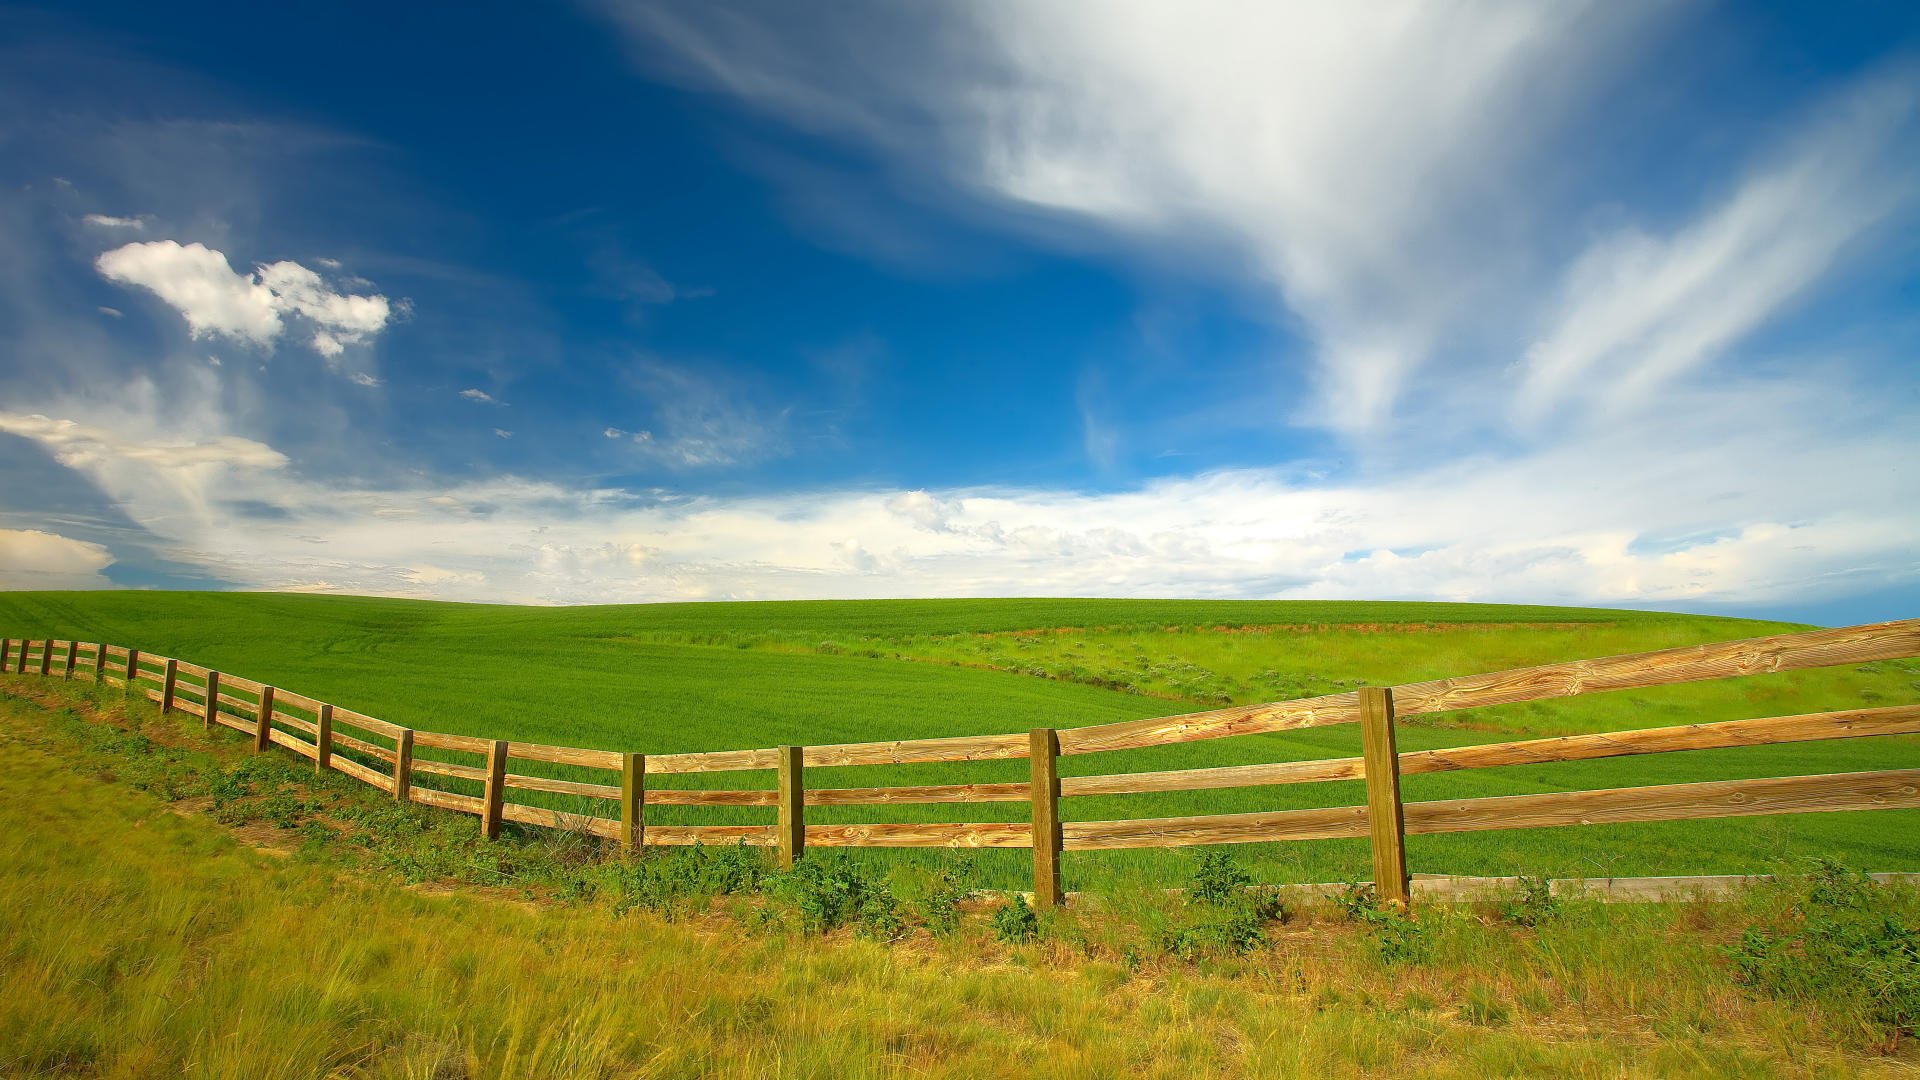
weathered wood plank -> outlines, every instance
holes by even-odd
[[[830,789],[809,790],[806,794],[807,805],[841,806],[846,805],[889,805],[1003,802],[1027,802],[1030,797],[1030,783],[994,783]]]
[[[250,694],[258,695],[264,688],[264,684],[228,673],[223,673],[223,685],[231,689],[237,689]]]
[[[1369,833],[1365,806],[1351,806],[1238,814],[1063,823],[1063,846],[1066,851],[1115,849],[1364,837]]]
[[[317,750],[314,745],[300,739],[294,734],[274,728],[269,734],[270,741],[274,743],[290,749],[304,757],[311,759],[317,757]]]
[[[317,735],[318,729],[318,724],[285,712],[277,707],[280,703],[281,694],[276,691],[275,700],[276,707],[273,713],[273,719],[275,723],[282,724],[311,736]]]
[[[1792,813],[1832,812],[1920,806],[1920,769],[1882,771],[1710,782],[1413,803],[1405,806],[1407,833],[1421,835],[1589,824],[1758,816]]]
[[[649,804],[667,806],[762,806],[773,807],[779,805],[779,792],[771,789],[761,790],[707,790],[650,788],[647,794]]]
[[[1920,619],[1774,636],[1577,661],[1415,683],[1394,688],[1399,714],[1405,716],[1607,691],[1920,656]]]
[[[334,712],[336,724],[345,724],[375,734],[393,738],[404,728],[399,725],[375,718],[343,707],[335,706]]]
[[[812,847],[936,847],[959,848],[1024,848],[1032,846],[1032,825],[1024,822],[989,823],[935,823],[807,825],[806,844]]]
[[[259,694],[259,698],[256,708],[256,735],[255,752],[264,751],[269,743],[269,734],[272,729],[272,719],[275,688],[271,686],[263,686]]]
[[[742,842],[750,846],[772,847],[776,845],[775,825],[669,826],[648,825],[643,842],[648,846],[731,845]]]
[[[1496,743],[1400,753],[1401,775],[1433,773],[1466,769],[1576,761],[1645,754],[1920,733],[1920,706],[1892,706]],[[1062,778],[1062,796],[1109,795],[1355,780],[1365,776],[1362,757],[1295,762]]]
[[[417,786],[412,786],[408,795],[410,801],[421,804],[479,816],[484,819],[487,815],[487,802],[483,799],[460,795]]]
[[[621,822],[589,815],[583,815],[507,802],[502,805],[502,815],[505,820],[531,825],[610,838],[619,838],[621,831]]]
[[[67,641],[62,667],[63,678],[72,679],[75,675],[78,652],[78,643],[74,641]]]
[[[658,774],[675,774],[776,769],[778,762],[778,752],[773,749],[747,750],[649,755],[649,771]]]
[[[392,783],[388,777],[376,770],[344,756],[334,755],[329,762],[329,768],[358,779],[382,791],[392,792]]]
[[[390,764],[395,760],[395,751],[340,732],[336,728],[331,736],[334,747],[348,749],[381,760]]]
[[[622,769],[623,755],[617,752],[523,743],[511,743],[510,754],[515,758],[615,771]]]
[[[490,753],[494,746],[494,740],[420,730],[416,730],[414,736],[415,746],[420,747],[460,751],[485,755]],[[340,722],[340,717],[336,714],[336,723]]]
[[[1060,730],[1060,748],[1065,756],[1171,744],[1242,735],[1356,722],[1359,718],[1357,694],[1351,692],[1282,702],[1247,705],[1176,716]]]
[[[601,799],[618,799],[621,795],[621,786],[615,785],[599,784],[544,777],[508,773],[504,779],[509,789],[526,790]]]
[[[474,781],[484,784],[488,777],[488,770],[484,767],[467,766],[416,757],[411,762],[412,773],[444,776]]]

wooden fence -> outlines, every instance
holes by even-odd
[[[1405,835],[1573,825],[1920,807],[1920,768],[1405,803],[1398,778],[1410,774],[1717,748],[1920,733],[1920,705],[1878,707],[1398,753],[1394,725],[1403,717],[1558,697],[1920,656],[1920,620],[1907,620],[1555,664],[1153,719],[1029,733],[656,755],[532,744],[411,729],[277,687],[128,647],[71,641],[6,639],[0,670],[89,680],[131,688],[162,707],[240,731],[262,752],[272,743],[408,801],[478,816],[484,836],[496,837],[502,821],[578,831],[617,840],[627,847],[738,842],[773,847],[788,867],[810,846],[1031,848],[1037,904],[1061,903],[1060,858],[1068,851],[1364,837],[1371,839],[1375,888],[1389,902],[1409,899]],[[1335,724],[1361,726],[1361,757],[1062,778],[1058,758]],[[1364,780],[1364,805],[1238,814],[1062,822],[1061,798],[1337,781]],[[1030,764],[1029,782],[809,789],[808,768],[948,763],[1025,758]],[[1028,822],[807,824],[807,807],[1028,802]],[[772,807],[776,821],[761,825],[647,825],[647,806]],[[648,776],[757,770],[776,773],[773,790],[648,789]],[[574,814],[510,800],[513,791],[573,796],[609,810]],[[543,775],[529,762],[591,771],[602,783]],[[448,791],[447,780],[466,782],[479,796]]]

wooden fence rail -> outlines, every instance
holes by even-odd
[[[562,747],[411,729],[282,688],[130,647],[68,640],[7,638],[0,642],[0,672],[77,679],[123,688],[172,711],[245,733],[259,752],[274,744],[406,801],[476,816],[489,839],[507,822],[601,836],[629,848],[738,843],[773,848],[786,867],[815,847],[979,847],[1031,849],[1037,905],[1062,903],[1060,855],[1071,851],[1369,837],[1376,888],[1383,899],[1403,904],[1410,896],[1404,836],[1485,830],[1920,807],[1920,769],[1783,777],[1406,803],[1399,792],[1401,775],[1673,752],[1920,733],[1920,705],[1899,705],[1401,752],[1394,737],[1399,717],[1591,693],[1920,656],[1920,619],[1546,665],[1153,719],[1029,733],[662,754]],[[1359,724],[1363,751],[1359,757],[1086,776],[1060,776],[1058,758],[1343,723]],[[1362,805],[1253,813],[1063,822],[1060,799],[1349,780],[1366,782]],[[825,767],[954,763],[1028,759],[1029,782],[808,788],[808,770]],[[1028,802],[1026,822],[809,823],[807,807]],[[661,825],[645,821],[648,806],[770,808],[775,820],[759,825]],[[774,788],[692,789],[649,787],[649,777],[743,771],[775,773]],[[600,814],[515,803],[515,791],[562,796],[602,807]],[[547,776],[512,769],[515,760],[602,773],[599,781]]]

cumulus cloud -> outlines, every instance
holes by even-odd
[[[54,590],[110,588],[115,584],[102,573],[114,560],[108,549],[100,545],[38,530],[0,529],[0,590]]]
[[[470,388],[460,391],[459,396],[472,401],[483,403],[494,403],[495,399],[488,393],[477,388]]]
[[[350,346],[365,344],[379,334],[394,316],[395,306],[384,296],[341,293],[326,283],[317,272],[289,260],[258,266],[249,275],[235,272],[225,254],[201,244],[164,240],[130,243],[99,255],[94,265],[102,276],[118,284],[146,289],[183,315],[194,338],[218,336],[268,349],[283,335],[291,318],[305,328],[308,346],[331,360]]]

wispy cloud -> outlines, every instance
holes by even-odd
[[[1635,397],[1718,358],[1724,350],[1774,316],[1831,270],[1845,248],[1915,200],[1913,176],[1920,163],[1914,128],[1920,95],[1912,69],[1902,68],[1868,79],[1812,113],[1788,144],[1775,150],[1723,200],[1664,237],[1626,229],[1597,241],[1571,268],[1549,332],[1527,352],[1517,405],[1523,419],[1537,421],[1572,398],[1619,400]]]
[[[477,388],[470,388],[460,391],[459,396],[465,399],[481,403],[495,403],[495,398],[488,393]]]
[[[706,469],[750,464],[787,453],[785,410],[766,410],[742,382],[723,375],[698,372],[688,367],[648,358],[637,361],[632,372],[637,387],[651,404],[652,426],[630,431],[630,444],[645,458],[676,469]]]

